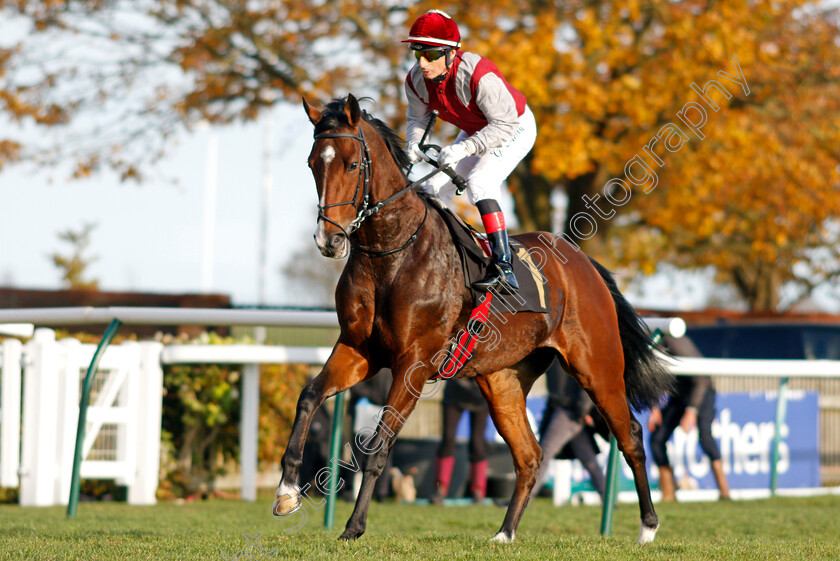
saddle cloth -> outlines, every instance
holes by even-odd
[[[484,278],[488,267],[493,266],[489,251],[489,246],[484,237],[444,205],[440,199],[422,192],[417,192],[427,205],[439,213],[447,225],[460,256],[464,285],[472,291],[474,306],[477,308],[487,294],[472,288],[472,283]],[[529,312],[548,313],[549,301],[548,292],[543,282],[544,278],[525,247],[514,239],[510,239],[514,273],[521,289],[516,295],[503,295],[497,292],[493,293],[493,311],[499,313],[515,313],[525,311]]]

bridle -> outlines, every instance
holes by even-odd
[[[370,185],[372,168],[369,149],[360,123],[358,127],[358,134],[333,132],[326,132],[313,135],[315,139],[334,138],[351,138],[359,141],[361,145],[362,160],[360,164],[359,179],[352,199],[348,201],[323,205],[318,204],[318,221],[323,220],[339,228],[344,235],[350,242],[351,248],[366,254],[378,257],[390,255],[401,251],[409,247],[417,238],[420,231],[425,223],[428,213],[428,207],[424,204],[425,211],[423,219],[413,235],[401,246],[393,250],[381,251],[365,248],[352,239],[351,235],[356,232],[366,218],[379,212],[385,205],[420,185],[419,181],[411,183],[395,194],[370,206]],[[335,221],[326,216],[325,211],[329,208],[351,204],[357,212],[356,217],[349,225],[347,230]],[[361,191],[361,207],[357,201]]]
[[[361,125],[358,127],[359,134],[331,132],[316,134],[314,139],[335,138],[352,138],[358,140],[362,146],[362,160],[360,165],[359,179],[352,200],[324,205],[318,204],[318,221],[323,220],[339,228],[349,240],[349,235],[356,231],[367,216],[366,211],[369,203],[371,170],[371,163],[369,149],[363,134]],[[326,216],[325,211],[329,208],[351,204],[357,211],[357,216],[350,224],[347,231],[339,224]],[[362,201],[361,208],[358,207],[357,200],[361,189],[362,193]]]

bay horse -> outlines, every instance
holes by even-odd
[[[308,159],[319,197],[316,243],[323,256],[349,259],[338,282],[335,297],[341,334],[321,373],[302,389],[272,511],[276,517],[292,513],[302,505],[301,489],[296,486],[303,450],[314,411],[327,399],[374,375],[385,366],[394,376],[385,411],[363,449],[367,452],[361,487],[354,509],[339,539],[354,540],[364,533],[375,480],[380,476],[401,427],[414,408],[425,384],[436,374],[435,359],[467,321],[474,306],[471,294],[464,284],[458,252],[442,217],[413,190],[403,170],[409,168],[403,140],[381,121],[360,110],[358,100],[351,95],[331,101],[322,112],[303,100],[304,109],[314,127],[314,143]],[[619,291],[609,272],[563,239],[547,233],[534,232],[513,237],[539,258],[550,305],[549,313],[520,312],[496,322],[503,344],[491,351],[478,349],[457,376],[474,378],[489,405],[492,420],[511,451],[517,480],[502,526],[492,541],[512,542],[536,478],[543,455],[526,417],[526,398],[535,380],[544,373],[555,357],[589,395],[606,420],[633,474],[641,512],[639,543],[652,542],[659,524],[651,499],[640,425],[630,411],[651,406],[669,389],[672,379],[649,348],[649,338],[640,317]]]

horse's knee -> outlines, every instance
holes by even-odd
[[[379,477],[384,470],[386,464],[389,451],[389,447],[383,446],[374,453],[367,456],[365,463],[364,470],[365,475],[368,475],[375,478]]]
[[[643,430],[640,423],[635,418],[631,418],[630,427],[630,433],[633,445],[633,448],[631,452],[634,459],[642,464],[644,464],[646,460],[644,449],[643,436]]]
[[[642,443],[643,431],[641,424],[634,418],[631,418],[630,423],[630,432],[631,436],[635,442]]]
[[[527,484],[532,485],[536,482],[543,457],[542,449],[537,445],[536,449],[516,463],[517,472],[517,476],[523,480]]]
[[[530,463],[527,475],[526,483],[531,487],[536,484],[538,478],[540,466],[540,460],[535,460]]]
[[[299,397],[297,405],[297,415],[313,413],[318,405],[320,397],[319,393],[315,389],[312,382],[311,382],[305,386]]]

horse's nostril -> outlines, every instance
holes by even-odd
[[[330,237],[329,243],[331,247],[337,249],[343,246],[345,237],[341,234],[335,234]]]

